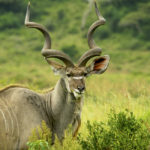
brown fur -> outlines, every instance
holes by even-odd
[[[79,130],[79,129],[81,126],[81,120],[78,120],[78,124],[77,128],[73,134],[74,139],[77,135]]]
[[[5,91],[11,88],[18,88],[16,87],[25,88],[27,87],[20,85],[10,85],[6,87],[5,87],[1,89],[0,88],[0,93]]]
[[[21,85],[17,84],[19,85],[15,84],[17,85],[9,85],[1,89],[0,88],[0,93],[1,93],[9,89],[14,88],[19,88],[17,87],[22,88],[30,89],[28,87]],[[43,90],[41,91],[40,89],[39,93],[45,94],[50,92],[55,89],[54,88],[54,87],[52,88]]]
[[[94,64],[94,70],[99,70],[103,68],[104,68],[104,67],[106,63],[107,59],[106,59],[102,57],[101,58],[95,59]]]

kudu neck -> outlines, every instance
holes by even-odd
[[[69,105],[69,107],[74,107],[76,102],[75,98],[73,94],[68,92],[66,86],[64,79],[65,78],[60,78],[55,86],[54,90],[51,91],[45,94],[46,105],[46,109],[48,113],[49,114],[51,115],[52,114],[54,118],[58,116],[59,116],[60,112],[61,114],[62,112],[66,106],[67,105]]]
[[[74,101],[75,99],[74,95],[72,93],[68,92],[66,85],[65,80],[64,78],[60,78],[55,87],[52,93],[52,99],[53,103],[55,103],[59,105],[59,104],[63,104],[62,105],[66,103],[70,103],[70,101]]]
[[[63,78],[61,78],[57,83],[54,89],[55,90],[53,90],[49,92],[44,95],[45,103],[45,111],[46,111],[50,126],[52,130],[57,131],[61,130],[62,133],[63,131],[63,130],[67,128],[68,124],[72,123],[74,119],[77,115],[80,115],[82,109],[83,101],[76,101],[74,96],[72,95],[74,94],[69,93],[67,90],[65,82]]]

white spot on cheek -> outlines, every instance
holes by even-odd
[[[82,97],[82,94],[76,93],[78,92],[73,92],[74,95],[77,100],[79,98]]]
[[[74,89],[75,92],[81,94],[85,93],[83,92],[85,91],[80,92],[78,89]]]
[[[77,89],[74,89],[76,93],[80,93],[81,92]]]
[[[78,89],[74,89],[74,92],[73,93],[76,99],[81,98],[83,96],[84,92],[85,91],[80,92]]]

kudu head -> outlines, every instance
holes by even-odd
[[[57,50],[51,49],[51,39],[49,34],[47,30],[41,25],[37,23],[29,21],[30,15],[30,2],[28,5],[25,20],[25,25],[30,28],[35,28],[41,31],[45,38],[45,42],[43,47],[42,52],[41,52],[45,59],[51,66],[54,72],[61,75],[64,79],[68,92],[73,93],[75,97],[76,98],[77,98],[81,97],[85,90],[85,85],[84,78],[92,74],[100,74],[106,71],[107,68],[109,63],[109,56],[107,55],[100,57],[102,51],[101,48],[97,47],[92,37],[94,32],[96,28],[104,24],[105,24],[105,20],[101,15],[97,7],[96,1],[95,3],[95,8],[98,19],[97,21],[96,21],[90,26],[87,37],[88,39],[88,44],[90,48],[89,50],[82,55],[77,64],[74,64],[69,56],[61,51]],[[64,64],[64,65],[52,60],[49,59],[51,58],[55,58],[61,60]],[[90,59],[94,58],[95,57],[97,58],[93,60],[91,64],[87,65]]]

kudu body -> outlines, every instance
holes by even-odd
[[[40,94],[23,87],[15,86],[11,86],[4,89],[0,91],[0,150],[4,149],[11,150],[21,150],[26,149],[26,143],[30,135],[32,130],[42,123],[43,119],[52,132],[52,140],[54,143],[54,135],[56,134],[61,141],[64,137],[64,131],[70,123],[72,126],[72,133],[75,137],[81,124],[81,113],[83,102],[83,94],[85,90],[85,83],[84,78],[91,74],[100,74],[104,72],[107,68],[109,61],[109,56],[107,55],[99,57],[101,53],[101,49],[96,46],[92,37],[93,33],[97,27],[105,23],[105,19],[101,16],[95,2],[95,8],[98,20],[91,25],[88,32],[88,42],[90,49],[81,57],[76,65],[72,62],[69,56],[64,53],[60,51],[51,49],[51,39],[47,30],[41,25],[37,23],[29,21],[30,15],[30,4],[28,5],[27,10],[25,21],[25,25],[30,28],[35,28],[41,31],[45,38],[45,43],[42,50],[42,54],[46,60],[52,67],[53,71],[61,75],[60,79],[57,83],[54,89],[44,94]],[[60,60],[65,64],[63,65],[54,61],[53,61],[48,58],[55,58]],[[97,57],[92,63],[86,66],[87,62],[93,57]]]

